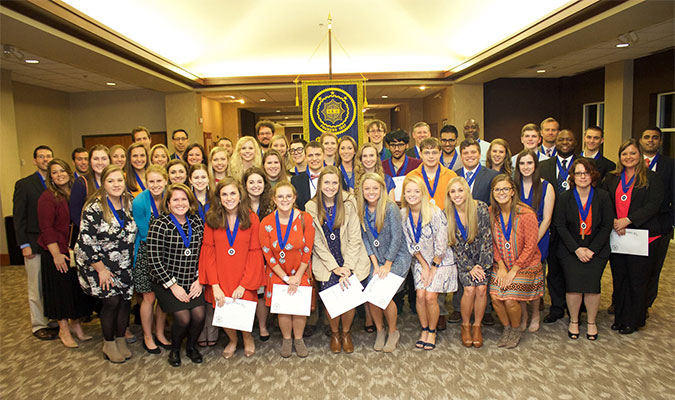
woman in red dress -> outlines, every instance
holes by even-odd
[[[241,204],[243,190],[237,181],[229,176],[216,185],[216,197],[206,215],[206,223],[199,264],[200,283],[206,285],[206,301],[214,305],[223,305],[226,297],[257,302],[257,291],[263,279],[263,259],[258,234],[260,225],[257,215]],[[229,341],[223,352],[223,358],[230,359],[237,349],[237,330],[225,328]],[[255,346],[251,332],[242,332],[245,356],[249,357],[255,353]]]
[[[300,286],[311,286],[309,282],[311,256],[315,234],[315,230],[311,216],[297,209],[295,203],[297,195],[294,187],[288,181],[277,183],[273,192],[273,200],[277,208],[275,212],[270,214],[261,221],[260,240],[264,256],[267,262],[267,281],[265,297],[267,306],[271,306],[273,284],[289,285],[288,294],[294,294]],[[293,344],[299,357],[307,357],[308,352],[303,339],[303,334],[307,318],[306,316],[278,314],[279,325],[283,336],[281,356],[286,358],[291,356]]]

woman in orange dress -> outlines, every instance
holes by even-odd
[[[206,215],[206,223],[199,264],[200,283],[207,285],[205,293],[206,301],[214,305],[223,305],[226,297],[257,302],[257,291],[261,284],[264,274],[263,258],[258,235],[259,229],[259,218],[246,207],[241,207],[241,202],[243,190],[236,180],[227,176],[216,185],[216,198]],[[228,359],[232,357],[237,347],[237,330],[225,328],[230,341],[223,351],[224,358]],[[242,332],[245,356],[249,357],[255,353],[255,346],[251,332]]]
[[[315,233],[311,216],[297,209],[295,203],[297,195],[294,187],[287,180],[276,184],[273,193],[273,200],[277,209],[262,220],[260,230],[260,242],[267,265],[266,306],[271,306],[273,284],[289,285],[288,291],[291,295],[295,293],[299,286],[311,286],[309,282],[311,257]],[[278,314],[279,325],[283,338],[281,350],[281,356],[288,359],[291,355],[294,344],[298,357],[307,357],[308,352],[303,339],[303,334],[307,318],[306,316]]]

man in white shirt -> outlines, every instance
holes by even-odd
[[[556,139],[559,132],[559,128],[560,126],[558,121],[551,117],[548,117],[542,121],[540,125],[542,138],[542,143],[541,148],[539,152],[539,161],[542,161],[546,159],[550,158],[556,154]]]
[[[313,198],[316,193],[319,175],[324,166],[324,152],[323,147],[318,141],[311,141],[305,148],[305,156],[308,169],[292,177],[291,182],[296,189],[297,195],[296,203],[299,209],[304,211],[306,202]]]
[[[478,144],[480,149],[480,164],[484,166],[486,162],[487,153],[490,146],[490,142],[485,140],[480,140],[480,127],[477,121],[473,119],[469,119],[464,122],[463,130],[465,139],[471,139],[475,140]],[[457,146],[455,151],[460,151],[459,146]]]
[[[536,153],[541,142],[541,131],[539,126],[533,123],[527,123],[521,130],[521,135],[520,135],[522,146],[523,144],[523,150],[531,150]],[[518,153],[517,153],[512,156],[511,162],[514,169],[516,168],[516,161]],[[541,152],[539,155],[538,161],[542,161]]]

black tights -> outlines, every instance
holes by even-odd
[[[173,313],[174,319],[172,330],[172,351],[179,351],[181,347],[183,339],[187,336],[187,348],[194,348],[199,335],[203,329],[205,314],[205,306],[198,306],[191,309],[177,311]]]
[[[103,336],[105,341],[111,341],[115,339],[115,337],[124,337],[130,313],[130,300],[124,300],[122,295],[102,299],[102,307],[100,313],[100,319]]]

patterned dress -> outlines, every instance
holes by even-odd
[[[497,273],[492,274],[490,286],[490,294],[502,300],[531,301],[543,296],[543,287],[544,283],[540,252],[537,245],[538,225],[536,215],[530,208],[519,208],[513,216],[512,229],[509,242],[511,249],[506,249],[505,245],[507,241],[504,236],[499,218],[494,222],[493,231],[494,263],[503,261],[508,271],[515,265],[520,267],[511,284],[505,289],[501,289],[497,284]]]
[[[310,215],[295,209],[288,240],[284,249],[286,258],[280,258],[280,250],[277,235],[275,213],[270,214],[262,220],[259,234],[260,244],[267,264],[266,275],[267,283],[265,293],[266,306],[271,306],[272,289],[274,284],[286,284],[273,270],[274,266],[279,266],[290,276],[295,274],[301,263],[309,264],[303,275],[300,284],[302,286],[310,286],[309,279],[311,272],[311,255],[315,234],[315,229]],[[282,238],[288,225],[280,224]]]
[[[430,205],[432,214],[430,222],[423,226],[419,242],[420,252],[425,261],[430,265],[434,257],[440,257],[441,261],[431,283],[425,287],[422,282],[422,265],[414,255],[415,251],[415,244],[413,229],[410,223],[409,216],[406,208],[401,210],[401,216],[403,223],[403,230],[408,250],[412,256],[412,271],[416,290],[426,290],[430,292],[442,293],[455,292],[457,288],[457,270],[452,249],[447,244],[447,220],[445,214],[436,205]]]
[[[477,201],[477,235],[471,243],[467,243],[457,228],[455,233],[456,241],[452,248],[454,252],[460,282],[463,287],[488,285],[490,278],[490,273],[493,263],[493,246],[492,233],[490,227],[488,208],[486,204],[481,201]],[[480,265],[487,276],[482,281],[476,281],[471,277],[470,272],[475,265]]]
[[[84,209],[80,229],[80,234],[74,250],[80,284],[84,292],[94,297],[107,298],[120,295],[126,300],[131,299],[133,292],[132,268],[134,243],[137,232],[137,227],[131,215],[130,210],[119,210],[118,215],[124,220],[124,229],[114,218],[110,223],[104,220],[103,213],[100,200],[96,200]],[[98,274],[91,265],[100,261],[113,273],[114,285],[107,290],[102,289],[99,284]]]

